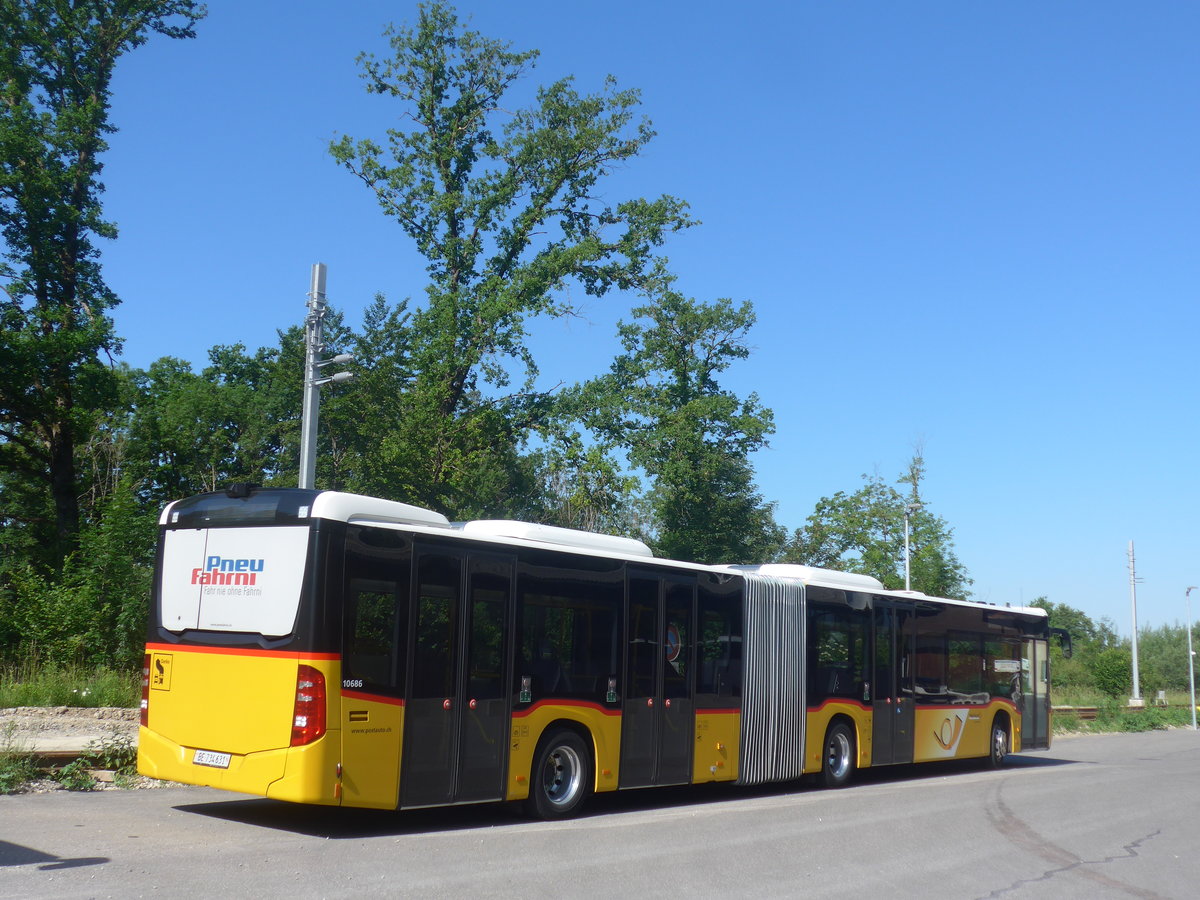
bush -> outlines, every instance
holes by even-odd
[[[96,782],[89,770],[88,762],[81,757],[69,763],[53,774],[53,778],[65,789],[71,791],[91,791],[95,789]]]
[[[9,662],[29,657],[59,666],[72,665],[138,670],[142,657],[154,555],[155,520],[137,509],[133,491],[125,484],[101,504],[97,518],[81,529],[78,548],[65,562],[61,572],[50,572],[12,554],[0,568],[0,657]],[[0,559],[8,548],[0,546]]]
[[[1122,648],[1110,648],[1098,654],[1093,663],[1093,675],[1096,688],[1106,696],[1113,698],[1129,695],[1132,683],[1132,662],[1130,652]]]
[[[137,750],[134,738],[114,727],[110,727],[107,733],[99,739],[89,743],[84,759],[91,768],[111,770],[114,774],[114,782],[120,786],[127,786],[137,775]]]

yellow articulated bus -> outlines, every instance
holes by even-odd
[[[591,792],[721,781],[754,784],[816,774],[829,786],[844,785],[859,767],[973,757],[1001,765],[1008,753],[1050,746],[1048,624],[1043,610],[998,607],[885,590],[872,578],[794,565],[708,566],[658,559],[636,540],[511,521],[450,522],[437,513],[401,503],[337,492],[238,486],[173,503],[164,509],[146,653],[138,766],[146,776],[305,803],[396,809],[494,801],[524,801],[533,815],[557,819],[577,813]]]

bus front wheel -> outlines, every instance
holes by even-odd
[[[843,722],[839,722],[830,727],[825,739],[822,772],[822,779],[825,787],[836,788],[846,785],[849,781],[854,769],[854,738],[849,726]]]
[[[992,726],[990,757],[989,761],[992,768],[1000,768],[1005,764],[1009,751],[1009,734],[1005,722],[998,720],[994,720]]]
[[[548,820],[566,818],[577,814],[591,791],[592,781],[592,767],[590,750],[577,732],[567,729],[559,729],[546,736],[541,743],[535,758],[526,808],[531,815]]]

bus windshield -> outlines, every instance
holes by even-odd
[[[275,637],[289,634],[294,630],[305,567],[309,530],[307,525],[280,527],[203,528],[191,530],[170,530],[165,533],[159,589],[161,624],[176,634],[188,630],[252,633]]]

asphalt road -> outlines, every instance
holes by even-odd
[[[0,898],[257,896],[318,897],[667,897],[702,896],[906,898],[1189,898],[1200,895],[1200,735],[1189,730],[1061,739],[1050,752],[1020,756],[999,773],[964,764],[896,768],[863,774],[848,789],[827,792],[804,784],[755,789],[720,787],[643,791],[595,798],[589,816],[554,825],[526,820],[499,806],[384,813],[300,807],[195,788],[0,797]]]

